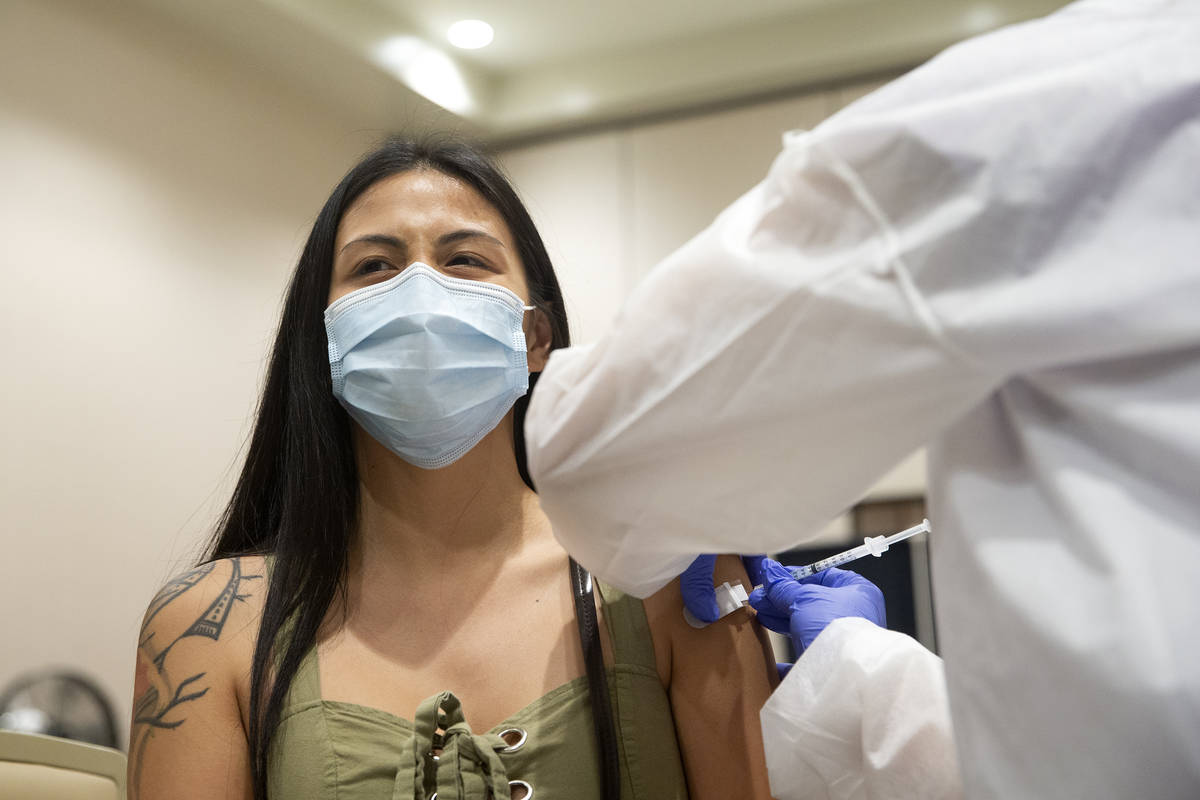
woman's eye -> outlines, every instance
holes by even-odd
[[[457,266],[476,267],[485,269],[489,269],[489,265],[481,259],[473,255],[464,253],[458,254],[450,258],[447,263],[448,266]]]
[[[370,259],[360,264],[357,271],[360,274],[370,274],[393,268],[391,264],[381,259]]]

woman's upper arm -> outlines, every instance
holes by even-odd
[[[130,800],[245,798],[251,797],[249,750],[240,710],[238,681],[248,672],[257,626],[257,609],[267,582],[260,558],[231,558],[203,565],[169,581],[149,604],[139,636],[129,752],[128,783]]]
[[[678,579],[645,601],[660,671],[669,694],[690,794],[694,800],[735,797],[770,798],[758,713],[777,683],[775,661],[766,634],[754,621],[749,609],[741,609],[702,629],[691,628],[683,619]],[[740,581],[748,590],[752,587],[737,556],[718,557],[715,573],[716,583]]]

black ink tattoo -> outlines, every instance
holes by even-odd
[[[159,591],[151,602],[141,628],[141,633],[144,634],[149,624],[162,608],[192,587],[214,570],[215,563],[209,562],[173,579]]]
[[[153,662],[161,672],[167,653],[182,639],[193,636],[203,636],[217,641],[226,622],[234,602],[247,600],[249,594],[239,594],[238,590],[242,581],[260,579],[261,575],[244,576],[241,572],[240,559],[232,559],[232,573],[221,593],[210,605],[202,616],[154,657]],[[144,639],[147,643],[150,637]]]
[[[182,719],[171,721],[165,719],[166,715],[177,706],[185,702],[198,699],[207,693],[207,687],[200,691],[185,695],[181,694],[189,685],[202,678],[207,673],[201,672],[181,682],[172,699],[160,708],[158,701],[158,694],[154,686],[150,688],[139,703],[134,716],[134,724],[146,724],[158,728],[175,729],[186,720]]]
[[[216,563],[204,564],[172,580],[155,596],[149,607],[139,635],[139,648],[144,652],[139,658],[149,661],[152,670],[139,663],[151,685],[136,702],[132,720],[131,759],[135,764],[133,777],[129,787],[131,800],[137,800],[145,747],[156,731],[176,729],[187,720],[177,709],[204,696],[211,687],[197,688],[196,684],[208,674],[202,671],[175,684],[166,665],[167,655],[176,644],[188,637],[202,637],[219,640],[234,604],[248,599],[250,595],[240,591],[244,582],[262,579],[260,574],[248,575],[243,573],[240,558],[230,560],[232,572],[223,589],[199,618],[160,651],[154,653],[151,646],[156,634],[155,630],[147,633],[150,623],[161,610],[196,585],[215,569]]]

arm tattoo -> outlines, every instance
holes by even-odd
[[[141,631],[143,635],[150,623],[160,610],[212,572],[215,567],[215,563],[211,562],[202,565],[184,574],[173,579],[159,591],[151,603],[142,625]]]
[[[171,675],[166,663],[168,654],[177,643],[188,637],[202,637],[219,640],[235,603],[247,600],[251,595],[241,592],[242,583],[262,579],[262,574],[243,574],[240,558],[230,560],[232,571],[221,592],[195,621],[159,651],[153,651],[154,631],[147,632],[151,622],[163,608],[195,586],[215,569],[215,563],[204,564],[170,581],[151,602],[139,636],[139,648],[143,651],[138,667],[151,685],[136,702],[132,721],[131,756],[135,764],[135,773],[129,789],[131,800],[137,797],[145,747],[157,730],[174,730],[187,720],[177,709],[203,697],[210,687],[199,688],[197,684],[208,673],[200,672],[178,681]],[[150,662],[151,669],[141,662],[143,657]]]
[[[161,673],[167,653],[182,639],[193,636],[202,636],[218,640],[235,601],[243,601],[250,596],[238,592],[242,581],[260,579],[261,575],[244,576],[240,567],[240,559],[233,559],[231,575],[222,591],[203,614],[188,628],[154,657],[153,662]],[[148,643],[153,634],[143,640]],[[169,603],[173,596],[162,605]],[[175,595],[181,594],[186,588]],[[153,613],[158,613],[156,608]]]
[[[144,724],[159,728],[173,729],[181,725],[186,720],[182,719],[171,721],[164,720],[166,714],[182,703],[200,698],[207,693],[208,688],[182,696],[184,689],[194,682],[204,677],[206,673],[201,672],[181,682],[175,692],[175,696],[162,707],[158,702],[158,692],[153,686],[146,692],[135,710],[133,724]]]

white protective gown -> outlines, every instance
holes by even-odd
[[[950,725],[942,661],[909,636],[878,627],[864,618],[842,618],[832,621],[806,650],[761,711],[766,761],[774,798],[786,800],[961,800],[963,789]]]
[[[935,603],[955,733],[967,795],[980,798],[1200,798],[1200,2],[1093,1],[958,45],[806,133],[791,133],[765,179],[647,277],[598,344],[554,353],[532,400],[525,426],[531,471],[560,541],[586,568],[642,597],[677,575],[700,552],[774,552],[798,544],[851,504],[891,465],[928,442]]]

